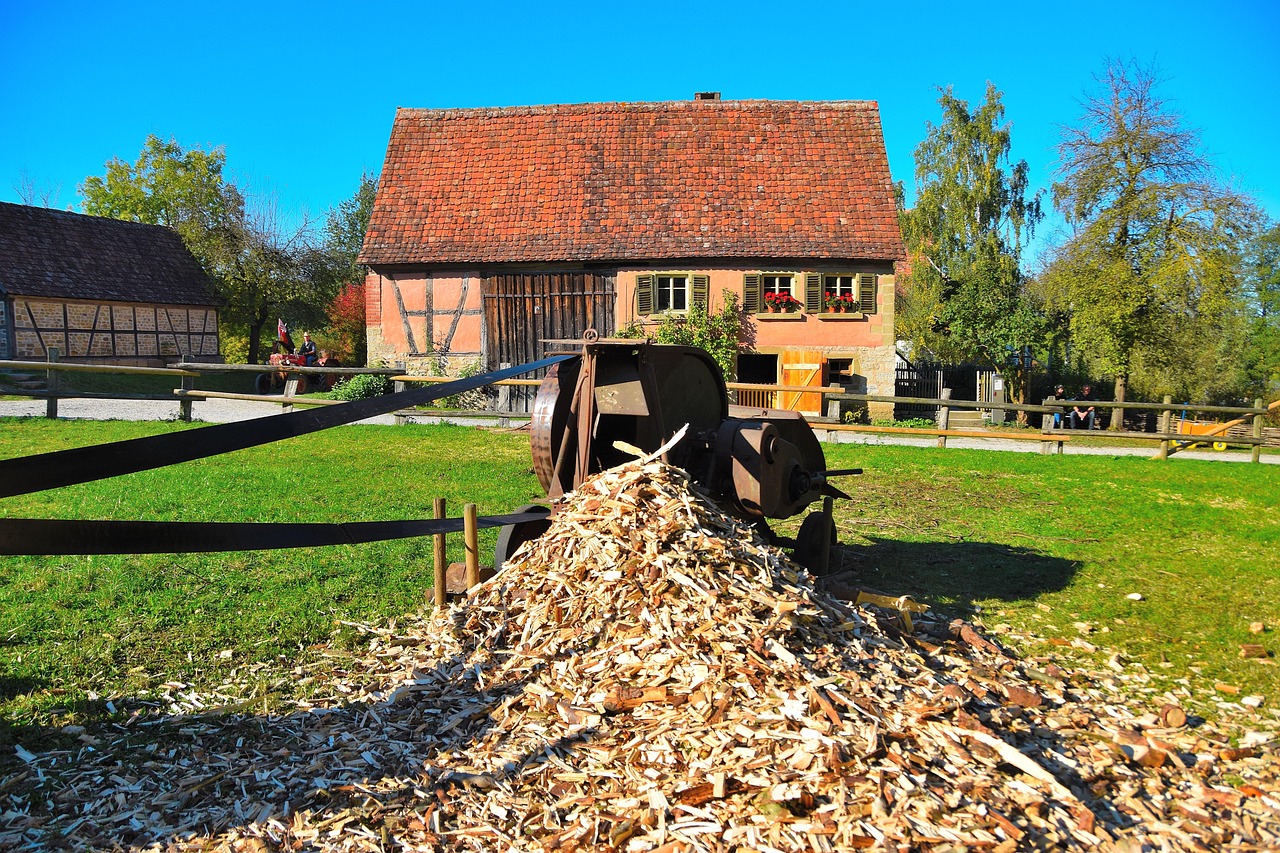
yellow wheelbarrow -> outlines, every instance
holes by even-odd
[[[1178,421],[1177,433],[1181,434],[1194,435],[1201,435],[1209,433],[1222,425],[1215,422],[1190,420],[1183,418]],[[1227,442],[1220,440],[1214,440],[1210,444],[1215,451],[1225,451],[1228,446]],[[1197,445],[1210,443],[1206,441],[1178,442],[1184,447],[1193,447]]]

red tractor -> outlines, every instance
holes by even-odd
[[[279,337],[272,345],[272,352],[268,359],[268,364],[277,367],[308,367],[306,356],[295,352],[292,339],[286,326],[281,323],[279,327]],[[331,390],[336,382],[337,377],[331,374],[312,374],[292,373],[298,381],[295,393],[300,395],[309,391],[320,392]],[[258,394],[264,395],[283,389],[292,372],[284,370],[274,370],[256,375],[254,388]],[[331,367],[341,367],[340,361],[323,350],[310,366]]]

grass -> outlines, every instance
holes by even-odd
[[[1182,460],[1164,464],[1133,457],[1063,456],[844,444],[826,448],[831,467],[863,466],[865,475],[845,482],[855,501],[838,503],[839,564],[856,572],[855,582],[897,595],[906,593],[949,612],[1064,644],[1078,637],[1144,664],[1160,679],[1183,684],[1208,712],[1220,681],[1280,702],[1280,677],[1271,662],[1240,659],[1240,644],[1260,641],[1274,652],[1280,617],[1280,575],[1273,569],[1280,539],[1280,472],[1275,467]],[[382,621],[422,608],[430,598],[431,541],[408,541],[269,552],[111,557],[0,558],[0,743],[17,739],[29,747],[56,736],[60,726],[122,716],[170,680],[213,687],[235,681],[259,697],[286,697],[306,691],[292,673],[327,645],[356,641],[342,621]],[[468,500],[484,514],[507,511],[543,496],[531,469],[527,435],[445,426],[353,426],[155,471],[8,499],[0,512],[13,517],[242,521],[351,521],[430,517],[432,498],[444,496],[454,516]],[[16,456],[176,430],[199,429],[199,425],[0,419],[0,454]],[[460,537],[450,537],[450,561],[462,561]],[[1268,634],[1250,635],[1251,622],[1266,623]],[[482,539],[482,553],[491,550],[495,533]]]

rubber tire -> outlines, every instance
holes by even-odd
[[[808,514],[802,522],[796,537],[793,559],[816,575],[830,574],[830,550],[838,543],[837,530],[833,519],[823,511],[815,511]],[[830,527],[828,554],[821,554],[821,543],[822,525],[825,521]]]
[[[270,393],[272,389],[272,379],[271,374],[266,373],[262,373],[255,376],[255,390],[258,395],[266,395]]]
[[[515,510],[516,514],[539,512],[544,513],[549,517],[545,520],[530,521],[505,526],[500,529],[494,553],[494,571],[499,572],[507,560],[525,543],[540,536],[548,530],[551,524],[550,517],[550,508],[543,505],[529,504]]]

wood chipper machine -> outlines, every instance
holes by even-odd
[[[834,477],[860,473],[860,469],[827,470],[822,447],[807,422],[797,412],[732,406],[721,369],[706,351],[693,347],[657,344],[633,339],[601,339],[589,329],[582,341],[548,341],[548,345],[580,349],[578,356],[553,366],[542,381],[532,406],[531,447],[534,469],[548,496],[554,498],[579,486],[587,477],[634,458],[628,448],[654,453],[687,424],[685,435],[663,454],[663,460],[684,470],[728,512],[757,526],[772,543],[793,548],[796,561],[818,574],[826,572],[836,535],[832,514],[832,499],[849,497],[829,482]],[[522,543],[541,534],[550,522],[534,521],[503,528],[495,554],[495,569]],[[777,536],[769,529],[768,520],[794,517],[821,499],[822,507],[806,516],[794,540]]]

